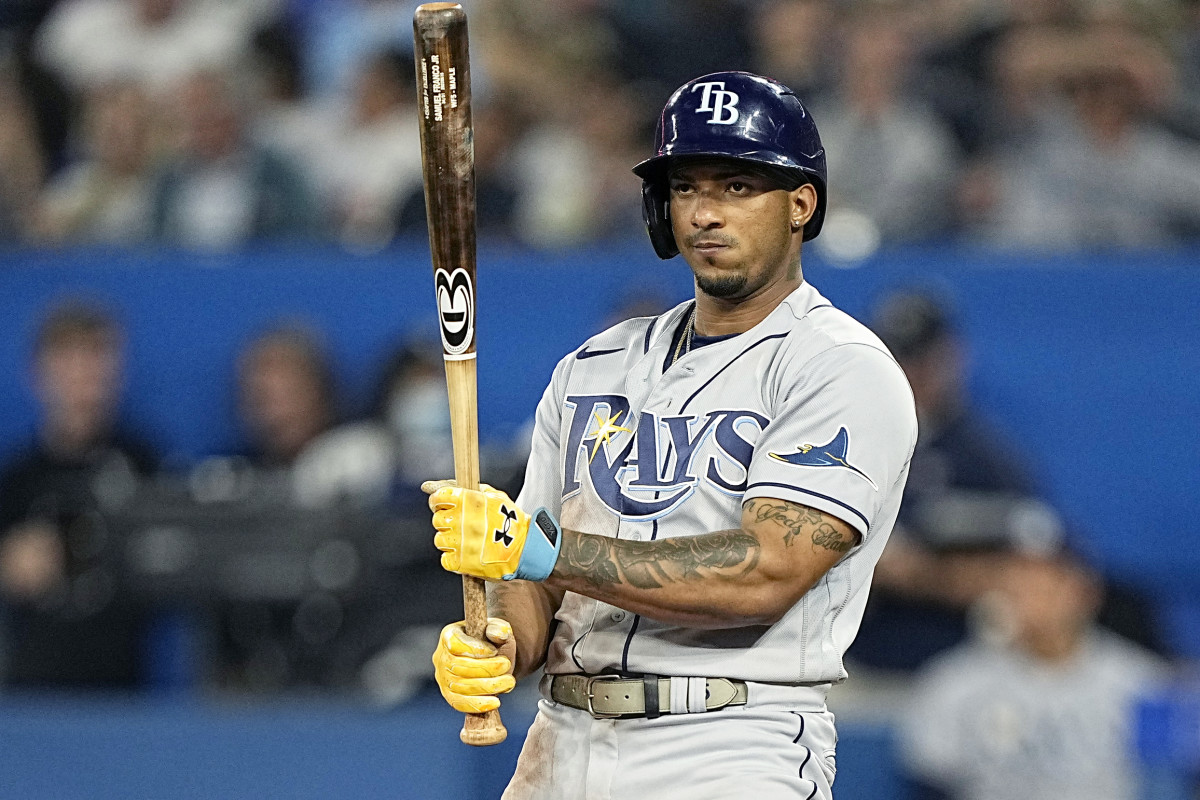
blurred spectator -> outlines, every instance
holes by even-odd
[[[401,492],[407,491],[419,506],[424,497],[417,495],[420,483],[432,475],[453,475],[454,469],[448,394],[440,343],[433,341],[414,340],[400,348],[392,355],[382,377],[377,407],[396,446],[396,479]]]
[[[908,82],[915,67],[913,43],[917,36],[905,7],[869,2],[843,15],[843,37],[836,82],[832,92],[811,107],[826,147],[829,172],[837,178],[830,182],[828,247],[838,247],[837,239],[849,236],[891,242],[926,239],[946,233],[950,229],[952,192],[959,160],[953,135],[931,107],[911,92]]]
[[[27,235],[31,222],[29,211],[35,205],[43,176],[44,164],[31,112],[20,91],[12,65],[5,63],[0,57],[0,244],[22,241]]]
[[[206,0],[60,0],[40,29],[38,47],[42,60],[76,92],[118,80],[134,80],[150,87],[155,96],[165,96],[195,71],[235,65],[245,54],[255,21],[262,19],[275,3],[271,0],[229,0],[223,3]]]
[[[643,88],[653,106],[658,108],[676,87],[698,76],[718,71],[751,69],[753,60],[753,44],[750,40],[751,9],[758,3],[735,0],[660,0],[651,4],[634,0],[616,0],[606,5],[607,21],[618,38],[612,50],[619,55],[613,65],[623,79]]]
[[[448,395],[440,342],[415,337],[399,346],[390,356],[382,372],[371,412],[366,417],[336,426],[312,441],[294,467],[296,486],[304,502],[314,505],[345,503],[360,507],[388,508],[401,514],[426,508],[427,498],[418,486],[432,475],[453,477],[454,466]],[[525,454],[509,452],[493,443],[483,443],[480,455],[482,479],[507,491],[523,476]]]
[[[51,178],[42,195],[36,217],[35,234],[47,242],[134,244],[147,240],[150,232],[150,174],[156,147],[152,105],[139,84],[118,83],[93,90],[89,95],[84,124],[84,141],[82,157]]]
[[[967,636],[968,614],[975,603],[995,586],[996,567],[1017,542],[1063,536],[1067,526],[1057,511],[1043,500],[1031,476],[1028,458],[1008,446],[1004,437],[978,413],[966,391],[966,347],[945,302],[929,292],[900,291],[886,297],[876,308],[871,325],[904,369],[912,388],[918,415],[919,435],[896,528],[878,565],[863,624],[848,657],[863,664],[887,670],[911,670]],[[1158,621],[1152,605],[1138,588],[1109,579],[1099,617],[1108,628],[1153,651],[1164,651]]]
[[[992,149],[1010,134],[1009,118],[995,82],[994,68],[995,54],[1011,35],[1018,35],[1028,30],[1055,30],[1076,28],[1081,22],[1083,0],[1014,0],[1001,4],[968,0],[941,0],[926,4],[924,32],[926,41],[921,56],[917,87],[923,96],[949,124],[963,152],[970,158]]]
[[[99,511],[124,501],[134,490],[137,477],[150,475],[156,461],[150,447],[118,425],[118,407],[122,384],[124,342],[120,325],[105,310],[90,304],[71,302],[49,311],[36,334],[31,377],[41,412],[34,441],[7,464],[0,479],[0,588],[7,611],[4,681],[10,686],[74,688],[136,686],[142,675],[141,652],[142,618],[120,595],[107,567],[106,534]]]
[[[550,119],[527,130],[513,150],[514,172],[517,177],[517,200],[513,215],[518,238],[538,247],[558,247],[622,235],[629,237],[645,232],[637,201],[641,182],[631,173],[631,167],[644,158],[652,144],[652,136],[638,137],[640,112],[637,95],[605,74],[575,80],[577,94],[570,107],[570,119]]]
[[[1152,654],[1094,624],[1102,592],[1100,580],[1071,549],[1053,541],[1029,541],[998,561],[995,591],[987,597],[981,638],[947,651],[920,674],[898,736],[905,764],[920,787],[913,800],[1007,800],[1014,797],[1065,800],[1138,800],[1142,796],[1134,750],[1135,701],[1167,676],[1166,664]]]
[[[336,422],[337,406],[332,364],[317,334],[300,324],[282,323],[253,338],[244,348],[238,359],[237,370],[239,412],[247,439],[246,454],[254,466],[265,470],[290,469],[313,441]]]
[[[256,143],[249,134],[247,113],[230,75],[203,71],[186,79],[179,90],[176,109],[181,123],[179,150],[166,161],[157,176],[152,199],[152,234],[160,241],[201,249],[227,249],[258,240],[312,238],[317,232],[317,213],[307,179],[290,159]]]
[[[60,164],[60,157],[66,145],[72,109],[69,95],[65,87],[40,61],[34,53],[34,37],[43,20],[55,4],[57,0],[8,0],[0,5],[0,60],[10,59],[15,75],[31,114],[40,148],[51,172]]]
[[[629,175],[630,166],[643,158],[649,137],[638,137],[640,92],[646,87],[618,80],[617,62],[623,55],[605,8],[548,2],[505,0],[478,9],[489,32],[479,47],[493,81],[491,119],[502,113],[509,119],[499,122],[508,141],[507,154],[492,149],[493,162],[503,162],[504,174],[492,171],[513,198],[511,217],[515,239],[538,248],[561,247],[638,229],[625,223],[629,216],[628,191],[636,197],[638,182]]]
[[[335,386],[331,362],[318,335],[302,324],[281,321],[245,344],[237,361],[238,408],[247,444],[241,455],[250,464],[249,481],[256,502],[282,509],[319,504],[302,494],[295,479],[297,467],[314,441],[336,422]],[[268,594],[258,598],[222,597],[217,607],[216,680],[225,689],[275,690],[318,679],[328,666],[324,647],[313,648],[307,643],[306,625],[321,629],[317,644],[324,645],[341,627],[343,608],[331,594],[323,593],[298,601],[295,597],[273,598]]]
[[[1168,35],[1177,56],[1179,72],[1179,89],[1167,116],[1175,129],[1194,140],[1200,140],[1200,2],[1196,0],[1184,0],[1180,4],[1180,18],[1178,23]]]
[[[418,484],[430,474],[453,475],[453,463],[447,390],[437,345],[422,346],[414,343],[401,347],[391,357],[381,377],[371,413],[366,418],[337,426],[314,441],[297,467],[297,482],[303,496],[316,503],[348,502],[379,507],[423,505],[424,497]]]
[[[428,479],[429,470],[449,476],[453,471],[447,391],[438,344],[407,343],[393,354],[382,374],[371,412],[365,418],[342,422],[338,410],[332,363],[317,334],[301,325],[284,323],[265,331],[246,346],[238,363],[239,409],[248,445],[243,451],[251,465],[282,490],[288,502],[308,507],[338,506],[386,508],[397,499],[396,491],[415,496],[422,506],[426,498],[418,489],[419,481]]]
[[[836,13],[833,0],[768,0],[753,7],[755,71],[773,78],[790,87],[808,107],[818,106],[834,82]]]
[[[36,26],[57,0],[10,0],[0,7],[0,32],[9,32],[16,31],[24,33]]]
[[[967,609],[991,587],[996,554],[1007,547],[1016,525],[1058,530],[1062,525],[1056,514],[1037,499],[1024,461],[1005,444],[1003,437],[978,415],[966,393],[964,344],[942,303],[930,294],[902,291],[884,298],[873,316],[872,326],[904,369],[913,391],[918,417],[919,435],[897,525],[877,568],[871,596],[860,632],[847,657],[883,669],[911,669],[965,637]]]
[[[401,203],[415,189],[422,187],[421,155],[412,54],[391,50],[378,52],[364,61],[353,90],[350,108],[339,114],[336,126],[304,147],[309,174],[313,175],[323,200],[324,212],[340,241],[357,246],[381,246],[392,240]]]
[[[255,502],[274,502],[279,509],[306,509],[335,525],[372,525],[392,538],[383,549],[392,554],[387,563],[367,563],[369,546],[350,556],[360,581],[343,593],[319,591],[297,597],[223,597],[218,614],[218,682],[226,688],[268,691],[312,685],[345,687],[364,684],[381,699],[393,699],[428,681],[429,669],[396,662],[437,632],[425,630],[461,601],[461,590],[440,571],[435,558],[415,557],[429,546],[427,540],[405,540],[409,527],[387,527],[416,505],[425,507],[426,496],[416,487],[430,472],[453,475],[448,402],[438,346],[412,343],[398,350],[385,370],[373,413],[365,419],[337,424],[331,363],[315,333],[290,323],[274,327],[247,344],[239,363],[240,405],[248,439]]]
[[[289,0],[289,17],[297,22],[302,48],[304,81],[315,99],[343,98],[351,95],[362,66],[375,53],[387,50],[399,50],[412,59],[413,15],[420,0]]]
[[[249,104],[252,110],[247,122],[250,127],[250,136],[266,147],[286,154],[301,164],[307,151],[330,137],[332,129],[340,123],[346,113],[344,97],[329,101],[311,99],[303,70],[303,45],[298,31],[286,19],[276,20],[257,31],[252,40],[252,53],[244,73],[251,88]]]
[[[1033,29],[1010,35],[996,51],[996,83],[1002,88],[1013,135],[981,169],[975,171],[965,199],[980,237],[1005,244],[1058,248],[1118,246],[1152,247],[1181,242],[1200,234],[1200,145],[1173,133],[1155,119],[1171,99],[1176,70],[1168,52],[1157,42],[1119,19],[1067,31]]]

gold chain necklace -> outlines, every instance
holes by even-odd
[[[686,354],[692,350],[693,337],[695,329],[696,307],[694,304],[684,330],[680,337],[674,352],[671,362],[672,365],[678,361],[681,356]]]

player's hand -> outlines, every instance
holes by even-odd
[[[442,695],[450,706],[463,713],[484,713],[498,708],[501,702],[496,695],[512,691],[516,682],[512,674],[515,643],[509,623],[501,618],[489,618],[486,630],[487,642],[465,634],[463,622],[451,624],[442,629],[433,657],[435,677]]]
[[[485,486],[478,490],[460,488],[452,481],[428,481],[420,487],[429,495],[429,507],[433,511],[434,545],[442,551],[441,564],[448,571],[489,580],[545,580],[554,568],[561,545],[561,530],[551,514],[543,508],[536,509],[532,516],[518,507],[504,492]]]

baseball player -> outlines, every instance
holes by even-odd
[[[458,623],[444,629],[434,657],[436,678],[447,701],[460,712],[490,711],[518,679],[544,667],[539,708],[505,798],[830,798],[835,771],[836,731],[825,701],[829,687],[847,677],[841,658],[857,632],[874,568],[895,520],[916,436],[914,403],[903,373],[879,340],[803,281],[801,243],[819,234],[826,204],[826,159],[813,119],[790,89],[764,77],[728,71],[694,79],[672,94],[658,122],[655,155],[633,169],[643,180],[644,213],[653,247],[664,260],[681,253],[695,277],[695,297],[658,317],[628,320],[594,337],[559,362],[538,407],[525,485],[516,502],[497,490],[466,491],[445,480],[425,483],[445,569],[490,580],[488,642],[470,639]]]

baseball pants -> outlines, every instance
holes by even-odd
[[[704,713],[664,715],[656,719],[595,719],[586,712],[543,699],[523,747],[513,779],[503,796],[504,800],[709,800],[752,797],[758,800],[830,800],[835,771],[836,734],[833,715],[821,705],[799,704],[781,698],[756,701],[752,691],[750,703]]]

